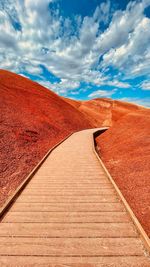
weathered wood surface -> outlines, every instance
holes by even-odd
[[[86,130],[74,134],[54,150],[35,175],[3,218],[0,224],[0,266],[53,266],[102,267],[116,267],[134,266],[145,267],[150,267],[150,260],[140,237],[121,201],[94,154],[92,150],[92,130]]]

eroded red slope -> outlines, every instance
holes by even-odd
[[[139,220],[150,237],[150,176],[149,172],[150,168],[150,140],[149,136],[150,132],[150,109],[142,109],[137,111],[132,112],[117,120],[111,128],[97,138],[97,143],[100,156],[117,184]]]
[[[115,122],[125,115],[129,113],[134,111],[136,112],[140,110],[143,110],[143,108],[136,105],[120,101],[112,100],[113,99],[101,98],[94,99],[87,101],[78,101],[70,99],[64,99],[73,106],[84,114],[85,114],[87,118],[95,127],[108,126],[112,126],[114,122]]]
[[[6,199],[15,189],[51,147],[61,140],[71,132],[91,127],[91,125],[82,113],[67,103],[60,97],[49,90],[32,81],[23,77],[7,71],[1,70],[0,73],[0,105],[1,109],[0,116],[0,163],[0,205],[2,205]]]

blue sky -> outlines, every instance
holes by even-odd
[[[76,99],[83,99],[88,100],[92,98],[103,97],[109,97],[115,99],[132,102],[146,106],[150,106],[150,0],[133,1],[121,0],[106,1],[96,0],[34,0],[0,0],[0,68],[12,71],[30,78],[51,89],[60,95]]]

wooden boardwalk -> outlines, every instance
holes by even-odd
[[[65,141],[53,151],[41,167],[3,218],[0,224],[0,266],[73,266],[98,267],[131,266],[150,267],[150,260],[138,233],[112,185],[92,150],[92,130],[86,130],[74,134]]]

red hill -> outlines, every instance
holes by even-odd
[[[123,116],[129,113],[134,111],[137,112],[140,110],[144,110],[144,108],[136,105],[125,102],[110,99],[106,98],[100,98],[94,99],[87,101],[78,101],[70,99],[64,98],[66,102],[70,103],[73,106],[84,114],[85,114],[88,119],[95,127],[108,126],[112,126],[114,122],[118,120]]]
[[[137,217],[150,237],[150,177],[149,173],[150,167],[150,141],[149,137],[150,127],[150,109],[145,109],[139,108],[136,112],[132,112],[122,117],[116,121],[110,129],[101,135],[97,139],[97,143],[100,156],[117,184]]]
[[[5,200],[27,175],[46,153],[49,149],[61,140],[71,132],[91,127],[91,125],[82,113],[67,103],[60,97],[51,91],[28,79],[10,72],[2,70],[0,70],[0,104],[1,108],[0,121],[0,134],[1,138],[0,149],[0,158],[1,162],[0,167],[0,204],[2,204]]]

